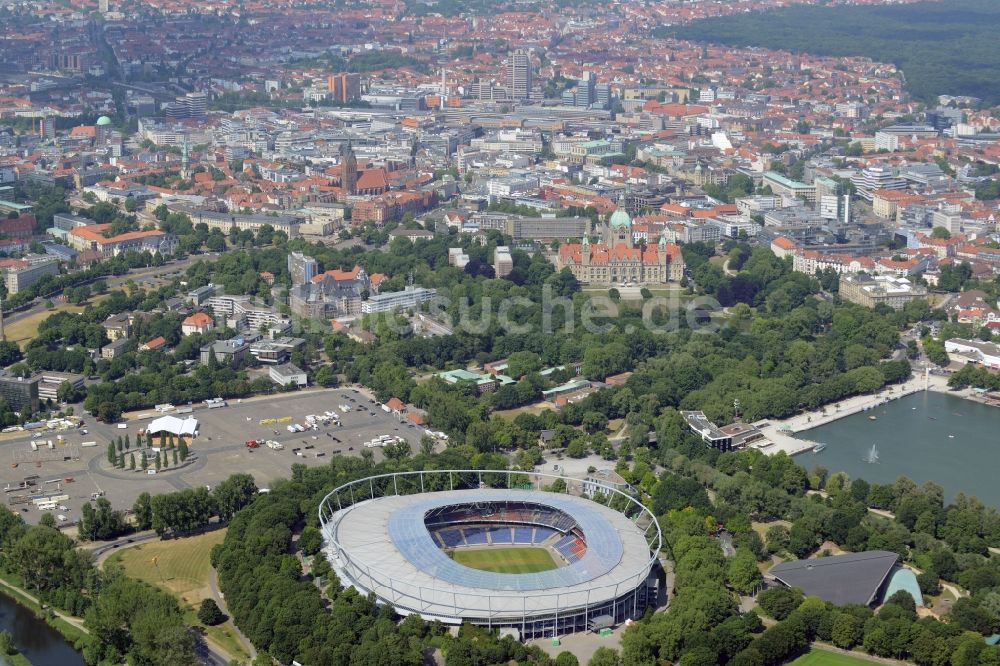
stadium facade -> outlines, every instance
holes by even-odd
[[[547,474],[506,471],[446,470],[397,473],[364,478],[337,488],[320,502],[319,515],[327,556],[342,582],[393,606],[400,615],[414,614],[448,624],[470,623],[515,631],[522,640],[546,636],[557,636],[636,618],[657,601],[662,578],[658,558],[663,539],[655,517],[632,496],[611,488],[596,502],[581,496],[581,480]],[[531,573],[498,573],[466,567],[453,560],[448,553],[461,548],[486,549],[494,547],[548,548],[556,567]],[[566,485],[566,493],[546,492],[543,488],[561,479]]]

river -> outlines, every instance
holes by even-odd
[[[1000,408],[983,404],[936,391],[924,391],[886,403],[873,410],[858,413],[801,433],[800,437],[828,444],[819,454],[810,452],[796,456],[795,460],[809,470],[818,463],[831,472],[844,471],[852,478],[862,478],[869,482],[891,483],[903,474],[918,483],[933,481],[944,487],[946,501],[950,501],[959,492],[975,496],[988,505],[1000,508],[1000,485],[996,481],[996,470],[1000,468]],[[879,461],[873,465],[864,461],[873,445],[877,446]]]
[[[5,630],[11,633],[15,646],[34,666],[86,666],[82,656],[58,632],[43,621],[35,617],[32,611],[17,603],[0,589],[0,630]]]

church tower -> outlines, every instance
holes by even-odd
[[[187,179],[190,177],[189,162],[189,153],[187,135],[185,134],[183,142],[181,168],[180,174],[182,179]]]
[[[357,160],[350,141],[348,141],[346,148],[342,155],[341,174],[341,186],[345,193],[351,195],[356,194],[357,190],[357,178],[358,174],[357,165]]]

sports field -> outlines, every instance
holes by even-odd
[[[555,569],[556,565],[547,549],[534,547],[493,548],[472,550],[460,549],[452,552],[452,558],[458,563],[471,568],[499,573],[532,573]]]
[[[871,664],[872,662],[859,657],[813,648],[810,652],[802,656],[791,662],[791,666],[858,666]]]

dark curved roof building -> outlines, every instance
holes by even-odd
[[[806,595],[813,596],[838,605],[852,604],[871,605],[879,598],[898,559],[898,554],[887,551],[877,550],[842,555],[784,562],[776,565],[769,570],[768,576],[789,587],[800,588]]]

